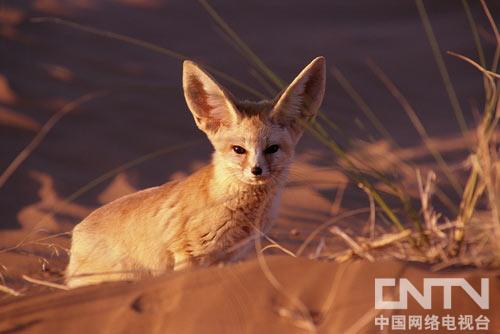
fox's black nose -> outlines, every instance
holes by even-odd
[[[252,167],[251,171],[252,173],[253,174],[257,176],[262,174],[262,168],[255,166],[257,167]]]

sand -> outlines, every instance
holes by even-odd
[[[272,285],[256,260],[230,266],[175,273],[156,279],[146,280],[133,284],[119,283],[23,298],[16,302],[0,304],[0,332],[45,333],[279,333],[302,333],[315,330],[325,333],[377,332],[372,320],[382,312],[373,308],[373,282],[376,277],[404,277],[416,283],[424,276],[430,278],[455,277],[465,278],[477,289],[480,277],[491,277],[490,294],[494,296],[500,294],[500,285],[491,273],[464,271],[431,274],[424,268],[393,261],[374,263],[356,261],[340,265],[297,258],[275,256],[265,259],[272,275],[280,284],[279,289]],[[490,310],[482,310],[459,289],[454,288],[453,301],[453,314],[463,314],[484,315],[491,319],[490,328],[498,328],[498,298],[491,298]],[[433,295],[433,308],[431,314],[445,316],[451,312],[442,308],[442,290],[435,289]],[[426,315],[418,305],[410,299],[409,308],[403,314]]]

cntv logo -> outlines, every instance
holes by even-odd
[[[489,278],[481,278],[481,286],[480,293],[473,288],[464,278],[423,278],[423,294],[407,279],[403,278],[399,279],[399,301],[388,301],[384,300],[383,287],[396,287],[396,279],[392,278],[375,278],[375,309],[407,309],[408,299],[408,295],[411,295],[420,306],[425,309],[431,309],[432,305],[432,287],[443,287],[443,309],[452,309],[452,287],[461,287],[470,298],[482,309],[489,309]]]

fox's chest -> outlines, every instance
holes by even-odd
[[[278,199],[276,194],[265,191],[254,190],[243,192],[223,203],[206,222],[207,224],[200,227],[198,235],[195,235],[195,240],[190,241],[194,247],[192,252],[194,256],[199,257],[208,256],[212,257],[213,255],[225,257],[230,253],[238,252],[244,248],[248,244],[251,237],[261,231],[267,231],[274,218],[275,209],[278,205]]]

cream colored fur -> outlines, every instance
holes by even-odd
[[[206,72],[193,62],[184,61],[183,84],[186,101],[198,127],[205,132],[215,149],[211,163],[184,179],[134,193],[114,201],[96,210],[74,228],[70,260],[66,273],[67,284],[72,287],[116,280],[133,280],[195,265],[207,265],[221,261],[233,260],[244,255],[246,247],[239,247],[261,231],[267,231],[275,218],[281,192],[285,184],[289,167],[293,160],[296,145],[303,132],[302,121],[309,121],[315,116],[323,97],[325,81],[325,65],[323,57],[319,57],[312,61],[283,92],[272,101],[250,102],[236,100]]]

